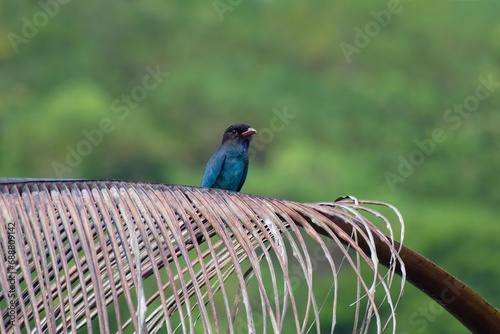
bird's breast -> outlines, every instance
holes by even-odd
[[[226,153],[226,158],[232,158],[239,159],[241,158],[246,159],[244,158],[248,159],[248,147],[238,146],[235,147],[231,146],[227,148]]]

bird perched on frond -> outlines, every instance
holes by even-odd
[[[258,132],[246,123],[239,123],[229,126],[225,131],[222,140],[222,144],[212,156],[208,162],[204,172],[201,187],[216,188],[235,191],[240,191],[246,179],[248,170],[248,149],[253,136]]]

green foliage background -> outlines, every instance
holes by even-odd
[[[498,1],[311,1],[220,1],[228,10],[219,14],[211,1],[106,1],[94,2],[43,0],[39,2],[18,1],[0,2],[0,172],[1,176],[128,179],[199,186],[205,163],[219,144],[223,130],[232,123],[246,121],[260,132],[254,141],[250,169],[244,192],[299,201],[329,201],[345,194],[392,203],[401,210],[406,220],[406,244],[460,278],[495,306],[500,307],[499,219],[500,183],[498,175],[500,163],[500,9]],[[408,287],[398,312],[398,333],[468,333],[460,324],[416,289]],[[463,114],[453,111],[454,105],[472,101],[481,77],[494,82],[490,96]],[[169,74],[142,98],[127,105],[122,99],[138,94],[150,68]],[[444,141],[430,143],[434,129],[442,129]],[[347,58],[340,47],[344,42],[358,49]],[[109,126],[101,138],[95,131],[105,119]],[[71,150],[80,151],[81,162],[67,158]],[[411,172],[399,165],[411,158],[415,163]],[[89,145],[84,130],[95,134],[95,144]],[[399,182],[387,182],[387,172],[400,176]],[[426,142],[432,152],[424,153],[417,143]],[[54,162],[69,167],[56,173]]]

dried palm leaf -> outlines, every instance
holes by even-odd
[[[75,333],[81,329],[102,333],[121,332],[154,333],[158,332],[277,333],[293,331],[299,333],[334,331],[338,307],[352,310],[353,333],[366,333],[374,328],[378,334],[388,329],[395,333],[396,323],[395,310],[403,291],[405,275],[412,253],[395,241],[393,228],[386,218],[367,206],[385,206],[394,210],[401,225],[399,239],[403,239],[404,224],[397,210],[383,203],[351,200],[331,203],[299,203],[211,189],[156,184],[97,181],[3,180],[0,197],[0,333],[21,332]],[[351,308],[338,298],[347,284],[339,289],[339,281],[349,270],[355,278]],[[374,218],[384,224],[385,234],[366,217]],[[325,271],[329,273],[331,288],[324,288]],[[395,274],[403,278],[395,281]]]

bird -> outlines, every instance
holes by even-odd
[[[210,158],[206,166],[202,180],[201,186],[208,188],[216,188],[240,192],[247,176],[249,160],[248,157],[248,149],[253,136],[258,132],[246,123],[237,123],[228,127],[224,132],[221,145]]]

